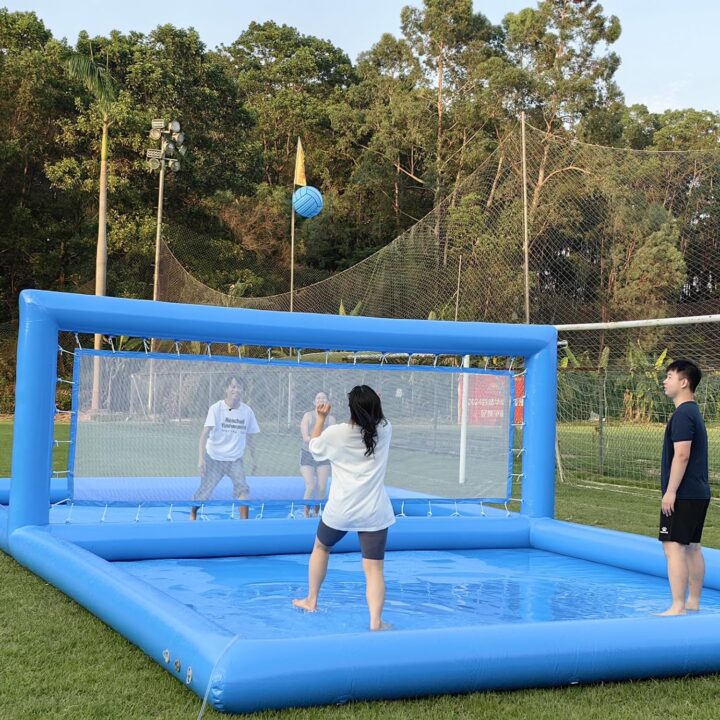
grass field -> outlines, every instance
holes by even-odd
[[[665,426],[660,424],[612,424],[604,427],[601,439],[597,423],[563,423],[558,426],[558,437],[564,472],[574,480],[587,479],[600,479],[605,483],[630,484],[655,490],[658,486],[659,461],[662,448]],[[708,427],[708,435],[711,483],[717,490],[720,485],[720,428]]]
[[[173,720],[198,718],[200,700],[128,642],[68,598],[0,552],[0,720],[38,720],[48,718],[63,720]],[[554,689],[480,693],[469,695],[261,713],[251,717],[284,720],[360,720],[382,718],[389,720],[511,719],[555,720],[559,718],[581,718],[591,720],[665,720],[676,717],[706,720],[715,719],[720,695],[720,676],[605,684]],[[658,518],[658,494],[626,483],[599,483],[596,473],[588,471],[587,476],[557,485],[557,518],[654,536]],[[0,477],[8,474],[12,429],[10,422],[0,422]],[[704,544],[720,548],[720,514],[716,505],[709,512]],[[585,428],[578,430],[578,456],[592,446],[593,438]],[[64,468],[66,445],[56,451],[56,469]],[[231,717],[207,709],[204,718]],[[67,437],[68,426],[58,426],[57,438]],[[637,439],[638,446],[645,449],[645,441]]]

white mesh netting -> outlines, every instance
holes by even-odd
[[[510,372],[444,367],[377,364],[336,364],[123,353],[96,353],[76,351],[75,426],[71,455],[74,499],[101,501],[189,501],[199,487],[198,456],[199,440],[210,405],[223,399],[228,377],[240,377],[246,386],[244,402],[252,408],[260,428],[256,438],[257,472],[248,479],[251,490],[250,500],[302,498],[299,466],[302,443],[300,424],[319,390],[328,394],[337,423],[348,421],[347,392],[358,383],[372,386],[382,398],[384,413],[393,426],[393,439],[386,483],[396,497],[427,497],[502,499],[509,497],[513,467],[514,379]],[[225,477],[212,499],[228,499],[231,495],[230,481]],[[93,409],[93,376],[95,363],[99,363],[99,396]],[[460,483],[461,459],[464,455],[465,479]],[[463,377],[468,377],[467,393],[463,393]],[[466,440],[460,453],[464,423]]]

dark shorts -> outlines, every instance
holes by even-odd
[[[327,466],[331,465],[329,460],[323,460],[317,461],[313,456],[308,450],[302,449],[300,457],[300,466],[308,466],[313,468]]]
[[[373,560],[383,560],[384,558],[388,529],[384,529],[375,531],[362,531],[358,532],[362,555],[363,558]],[[348,533],[344,531],[337,530],[326,525],[321,519],[317,531],[317,538],[321,544],[329,548],[334,546],[338,542]]]
[[[233,497],[237,499],[246,499],[249,493],[249,488],[246,479],[242,457],[232,461],[218,461],[205,454],[205,470],[201,477],[201,485],[192,500],[205,501],[210,498],[214,489],[225,476],[231,479],[233,486]]]
[[[700,543],[706,515],[710,500],[692,499],[676,499],[674,510],[670,516],[665,516],[661,510],[658,540],[663,541],[670,541],[685,545],[692,543]]]

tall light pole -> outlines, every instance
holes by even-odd
[[[154,272],[153,291],[153,300],[157,300],[159,292],[159,271],[162,229],[162,222],[165,172],[166,167],[173,172],[180,170],[180,161],[173,156],[177,153],[185,156],[186,148],[184,144],[185,138],[179,122],[175,120],[171,121],[166,125],[164,119],[154,119],[151,124],[150,139],[162,141],[160,149],[152,148],[145,152],[151,168],[160,170],[159,182]]]
[[[160,171],[157,216],[154,271],[153,288],[153,301],[158,300],[159,292],[159,274],[164,193],[165,167],[176,173],[180,168],[180,161],[173,156],[177,154],[184,156],[186,151],[184,134],[178,121],[173,120],[166,124],[164,119],[152,119],[149,136],[151,140],[160,140],[160,148],[147,149],[146,156],[152,169]],[[154,361],[151,359],[151,369],[149,378],[147,407],[148,415],[152,416],[154,409]],[[157,347],[156,338],[151,338],[151,352],[155,352]]]

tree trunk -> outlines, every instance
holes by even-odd
[[[437,111],[438,123],[436,139],[436,182],[434,196],[435,224],[434,234],[435,233],[436,246],[438,250],[438,262],[441,255],[443,268],[447,263],[447,250],[445,246],[445,241],[440,237],[441,215],[440,202],[442,190],[442,153],[443,131],[443,76],[444,72],[443,55],[443,46],[441,45],[438,51],[437,60],[437,82],[438,86],[437,101]]]
[[[499,182],[504,161],[504,151],[501,151],[496,172],[488,198],[486,204],[486,208],[489,209],[492,205],[494,198]]]
[[[108,115],[103,115],[101,150],[99,194],[98,229],[96,256],[95,296],[102,296],[106,295],[107,244],[106,237],[107,215],[107,159],[109,122]],[[94,412],[100,409],[100,370],[99,357],[94,357],[92,397],[91,407]],[[102,334],[94,334],[94,350],[102,350]]]
[[[399,158],[396,164],[396,173],[394,181],[394,193],[393,208],[395,219],[395,227],[396,235],[399,234],[401,225],[400,220],[400,190],[399,186],[400,172],[400,163]]]
[[[463,129],[463,141],[461,146],[457,172],[452,194],[450,205],[453,209],[456,206],[458,189],[461,183],[463,162],[464,162],[464,156],[467,144],[467,130]],[[447,246],[445,252],[445,257],[447,257]]]
[[[107,159],[109,123],[107,117],[103,118],[101,149],[99,191],[98,232],[97,240],[95,290],[95,295],[106,295],[107,246],[106,234],[107,226]]]

